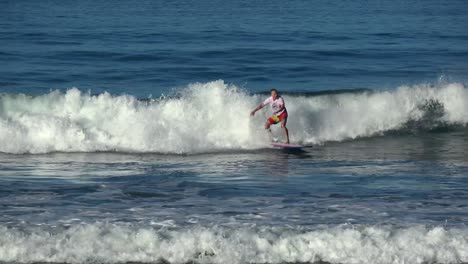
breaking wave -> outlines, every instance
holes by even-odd
[[[64,93],[57,91],[35,97],[22,94],[0,94],[0,152],[13,153],[83,152],[106,151],[176,153],[201,153],[205,152],[263,148],[268,147],[268,139],[262,127],[265,120],[270,113],[270,109],[261,111],[252,119],[248,113],[264,99],[265,95],[251,95],[236,87],[220,81],[193,84],[182,90],[177,97],[170,97],[153,100],[141,100],[129,95],[112,95],[108,93],[92,95],[73,88]],[[393,131],[429,130],[449,126],[465,126],[468,121],[468,90],[463,84],[454,83],[436,86],[430,85],[403,86],[391,91],[363,91],[352,93],[326,93],[310,96],[302,94],[284,94],[289,114],[288,124],[292,142],[303,144],[321,144],[328,141],[338,141],[384,134]],[[274,134],[281,139],[280,127],[275,127]]]

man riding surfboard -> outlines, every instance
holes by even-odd
[[[288,130],[286,126],[288,114],[285,106],[284,99],[279,95],[277,90],[274,87],[271,91],[271,96],[268,98],[261,104],[254,109],[249,115],[254,116],[256,111],[261,109],[269,103],[272,109],[273,115],[269,118],[268,118],[265,124],[265,128],[270,134],[271,132],[270,125],[281,122],[281,126],[283,129],[286,141],[285,143],[289,145],[289,137]]]

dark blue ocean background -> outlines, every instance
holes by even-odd
[[[172,88],[195,82],[204,82],[221,79],[253,91],[262,91],[274,86],[284,90],[312,91],[357,88],[390,89],[402,85],[437,81],[441,76],[456,81],[467,81],[468,4],[461,0],[438,1],[298,1],[220,1],[106,1],[37,1],[28,3],[21,1],[1,1],[0,12],[1,63],[0,82],[2,91],[41,94],[50,90],[76,87],[98,93],[105,90],[114,93],[126,93],[142,97],[161,94]]]
[[[186,0],[156,1],[65,0],[21,1],[0,0],[0,263],[412,263],[468,263],[468,71],[468,2],[463,0],[390,1],[260,0],[256,1]],[[251,118],[248,112],[265,99],[272,86],[282,91],[289,114],[288,125],[293,143],[307,146],[298,152],[272,148],[262,125],[271,112],[264,109]],[[282,142],[281,128],[274,126],[273,136]]]

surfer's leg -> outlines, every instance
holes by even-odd
[[[286,140],[286,144],[289,144],[289,134],[288,130],[286,126],[287,120],[287,118],[285,118],[281,120],[281,126],[283,129],[285,136]]]
[[[270,141],[273,141],[273,137],[270,126],[271,126],[271,124],[269,120],[267,120],[265,124],[265,128],[267,131]]]

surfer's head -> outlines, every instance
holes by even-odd
[[[270,90],[272,98],[275,99],[278,97],[278,91],[274,88],[273,88]]]

